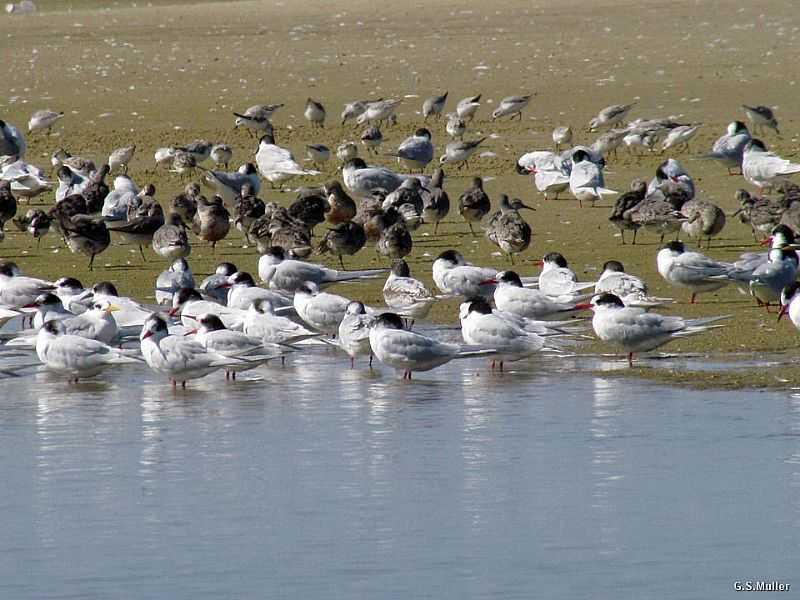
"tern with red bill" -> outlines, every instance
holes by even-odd
[[[784,315],[788,315],[790,320],[797,329],[800,329],[800,283],[795,281],[785,287],[781,293],[781,307],[777,318],[778,322]]]

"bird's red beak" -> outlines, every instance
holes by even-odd
[[[177,315],[180,309],[172,307],[168,312],[168,316],[173,317]]]
[[[770,245],[772,242],[772,236],[770,236],[761,241],[760,240],[759,245],[764,246]]]
[[[488,279],[483,281],[478,285],[486,285],[493,284],[497,284],[497,280],[495,279]]]
[[[153,332],[152,331],[148,331],[143,335],[142,339],[146,339],[152,336],[153,334]]]
[[[540,267],[543,267],[544,265],[544,260],[535,260],[537,261],[533,261],[533,265]]]
[[[575,305],[573,310],[587,310],[592,309],[592,304],[590,303],[580,303]]]
[[[190,330],[185,333],[184,336],[188,336],[196,334],[198,330],[196,329],[192,329],[194,330]]]

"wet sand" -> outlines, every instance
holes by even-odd
[[[385,150],[390,150],[420,125],[422,99],[449,90],[448,110],[461,98],[482,92],[485,103],[466,137],[490,136],[483,150],[497,155],[472,161],[468,170],[449,172],[446,187],[454,204],[472,175],[484,175],[493,200],[501,192],[520,197],[538,209],[530,218],[535,238],[518,268],[524,275],[537,272],[531,263],[550,250],[559,250],[582,277],[593,278],[605,260],[617,259],[650,282],[653,294],[678,299],[668,312],[684,315],[734,314],[727,328],[667,346],[669,352],[696,352],[698,365],[709,355],[782,353],[780,368],[736,370],[736,384],[782,385],[794,380],[797,332],[731,288],[701,296],[701,304],[689,306],[686,293],[669,287],[654,270],[658,239],[643,232],[636,246],[624,245],[609,224],[610,200],[581,210],[574,200],[544,201],[527,178],[514,173],[513,164],[522,152],[551,147],[550,132],[555,124],[571,124],[578,143],[590,143],[597,136],[584,131],[590,118],[604,105],[638,101],[631,117],[666,117],[704,124],[689,153],[675,155],[693,175],[701,195],[734,212],[734,190],[747,184],[718,165],[690,158],[707,149],[732,119],[743,119],[741,103],[776,106],[783,136],[765,135],[766,142],[783,156],[792,157],[798,150],[795,69],[800,24],[791,3],[675,2],[519,2],[502,0],[489,5],[459,2],[389,4],[375,11],[370,3],[359,1],[332,3],[298,2],[269,5],[260,2],[115,4],[42,2],[37,16],[0,18],[0,49],[4,58],[5,92],[0,98],[0,117],[21,127],[36,109],[49,108],[67,112],[53,134],[29,136],[28,159],[44,168],[58,146],[101,162],[115,146],[137,143],[131,174],[140,185],[153,181],[162,205],[184,186],[177,175],[153,168],[154,148],[204,138],[232,145],[235,165],[251,159],[258,140],[234,129],[232,112],[263,101],[287,103],[274,117],[277,141],[303,158],[305,143],[337,144],[357,138],[361,130],[337,125],[343,103],[357,98],[404,97],[397,126],[385,129]],[[144,266],[136,248],[116,246],[97,258],[95,272],[88,273],[84,256],[73,255],[51,234],[37,251],[30,238],[8,231],[0,256],[15,259],[26,272],[49,278],[69,272],[88,282],[107,278],[120,284],[121,292],[149,300],[155,275],[166,266],[151,251]],[[454,210],[435,239],[426,225],[416,232],[411,270],[430,284],[430,263],[441,250],[455,246],[473,262],[505,269],[509,264],[485,238],[472,238]],[[208,247],[196,244],[190,261],[196,276],[210,271],[219,258],[231,259],[242,269],[256,271],[257,253],[236,233],[218,245],[216,257]],[[607,187],[624,191],[635,176],[650,178],[663,155],[632,156],[623,150],[607,164]],[[755,247],[749,227],[732,218],[708,253],[728,261]],[[490,112],[504,95],[537,93],[520,122],[489,122]],[[325,130],[312,131],[301,116],[307,96],[323,101],[329,112]],[[633,372],[659,378],[705,381],[709,375],[678,376],[652,360]],[[339,293],[381,304],[380,284],[339,288]],[[347,263],[348,268],[384,266],[388,263],[368,248]],[[455,321],[456,303],[439,304],[430,317],[440,321]],[[431,124],[438,154],[447,140],[443,121]],[[265,190],[262,199],[289,203],[295,195]],[[324,177],[292,183],[320,183],[337,175],[332,161]],[[612,351],[594,343],[586,351]]]

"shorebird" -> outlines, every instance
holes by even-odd
[[[458,163],[458,170],[465,166],[469,168],[468,160],[486,138],[479,138],[481,139],[470,141],[457,141],[448,143],[445,148],[445,152],[440,158],[440,166],[449,163]]]
[[[324,124],[326,113],[324,106],[319,102],[308,97],[304,113],[304,117],[310,123],[312,127],[324,128]]]
[[[472,225],[473,222],[480,222],[491,209],[491,203],[489,198],[483,188],[483,180],[479,177],[473,177],[472,186],[463,192],[459,198],[459,213],[467,223],[473,236],[476,235]]]
[[[64,112],[57,112],[49,110],[39,110],[34,113],[29,120],[28,125],[28,134],[38,131],[46,129],[48,133],[52,133],[52,128],[55,123],[64,116]]]
[[[130,146],[121,147],[112,151],[108,158],[107,164],[108,164],[111,171],[119,167],[123,167],[123,172],[127,174],[129,161],[130,162],[135,154],[136,148],[135,144]]]
[[[192,230],[199,238],[210,243],[213,252],[215,252],[216,243],[226,237],[230,229],[230,214],[227,209],[223,206],[223,199],[219,196],[215,196],[209,201],[205,201],[201,199],[198,203],[198,209],[193,221]]]
[[[191,252],[191,246],[186,231],[187,227],[186,224],[178,214],[173,212],[168,214],[164,224],[153,234],[152,244],[153,250],[159,255],[171,262],[179,258],[187,257]]]
[[[444,94],[427,98],[423,103],[422,110],[424,121],[427,121],[428,117],[433,116],[437,119],[440,119],[442,113],[448,96],[448,92],[445,92]]]
[[[445,176],[443,169],[437,168],[434,172],[428,189],[428,193],[423,195],[422,220],[426,223],[434,223],[434,236],[438,231],[438,224],[448,215],[450,208],[450,203],[449,196],[443,188],[443,184]]]
[[[572,142],[573,134],[572,129],[568,126],[556,126],[552,132],[552,139],[555,145],[555,151],[560,152],[561,145],[568,145]]]
[[[460,119],[472,121],[477,111],[480,107],[481,94],[478,95],[461,99],[458,103],[456,109],[456,114]]]
[[[510,96],[502,99],[499,105],[492,113],[492,121],[493,120],[506,116],[510,116],[512,120],[516,114],[521,122],[522,118],[522,111],[529,103],[532,95],[524,95],[522,96]]]
[[[755,106],[741,105],[744,111],[753,128],[754,134],[757,127],[763,132],[764,127],[774,130],[777,135],[780,135],[777,119],[776,120],[773,109],[763,105]]]
[[[530,226],[518,212],[523,209],[530,210],[536,210],[525,204],[519,199],[509,200],[507,195],[501,193],[499,211],[494,214],[486,227],[486,237],[508,255],[512,265],[514,264],[514,254],[523,252],[530,245],[532,230]]]
[[[600,111],[597,116],[592,119],[589,124],[589,131],[595,131],[600,128],[611,128],[621,123],[633,107],[635,106],[636,102],[625,105],[612,105],[605,108]]]
[[[155,234],[164,224],[165,220],[163,210],[159,204],[155,203],[149,206],[145,215],[133,219],[123,224],[108,227],[109,231],[118,235],[123,243],[138,245],[143,261],[147,261],[142,248],[145,245],[151,245]]]

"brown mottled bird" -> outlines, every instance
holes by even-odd
[[[363,226],[350,220],[349,222],[341,223],[328,231],[317,248],[317,252],[321,254],[330,253],[338,256],[343,270],[345,267],[343,260],[344,255],[352,256],[362,249],[366,243],[367,239]]]
[[[334,180],[325,185],[325,191],[329,208],[327,212],[327,221],[331,224],[347,223],[353,219],[358,211],[355,202],[345,191],[339,181]]]
[[[198,209],[193,221],[192,231],[201,239],[211,243],[212,252],[215,252],[215,247],[216,243],[227,236],[230,229],[230,215],[223,205],[223,199],[219,196],[215,195],[210,201],[205,201],[201,199],[198,203]]]
[[[473,177],[472,186],[462,193],[459,199],[459,212],[468,224],[472,235],[476,235],[472,225],[473,222],[480,222],[491,209],[491,203],[489,198],[483,188],[483,180],[479,177]]]
[[[105,222],[101,219],[96,220],[84,214],[78,214],[73,216],[68,220],[61,218],[60,225],[65,241],[72,252],[80,252],[91,257],[88,266],[89,270],[93,270],[93,262],[96,255],[104,251],[110,245],[110,235]]]

